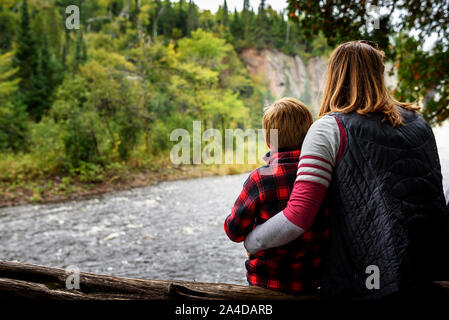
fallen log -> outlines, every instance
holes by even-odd
[[[79,272],[79,289],[68,289],[66,285],[67,278],[72,274],[63,269],[16,262],[0,261],[0,299],[13,299],[18,298],[39,299],[76,300],[291,300],[314,301],[319,300],[319,296],[309,295],[294,296],[261,288],[229,284],[207,283],[178,280],[148,280],[101,275],[83,272]],[[439,283],[449,295],[449,281]]]
[[[118,277],[79,272],[79,289],[67,289],[66,281],[70,274],[63,269],[38,265],[4,261],[0,261],[0,299],[22,298],[35,299],[84,300],[212,300],[318,300],[317,296],[306,295],[302,296],[293,296],[261,288],[229,284],[206,283],[177,280],[148,280]]]

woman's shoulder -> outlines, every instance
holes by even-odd
[[[308,135],[319,136],[326,138],[332,137],[332,136],[336,137],[340,135],[341,129],[341,124],[337,118],[331,114],[327,114],[318,119],[313,123],[308,132]]]
[[[419,121],[425,121],[419,113],[414,110],[406,108],[400,105],[395,105],[395,107],[398,111],[399,110],[401,116],[405,122],[409,122],[418,120]]]
[[[342,131],[339,126],[337,119],[331,115],[325,115],[313,123],[308,132],[304,141],[301,155],[308,155],[317,156],[326,160],[333,166],[339,158],[339,155],[346,144],[341,144]],[[345,135],[343,129],[343,135]]]
[[[337,128],[338,130],[338,121],[336,117],[332,114],[326,114],[318,119],[312,124],[311,129],[316,129],[314,130],[321,129],[333,129]]]

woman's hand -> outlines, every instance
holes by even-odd
[[[249,258],[251,254],[250,253],[247,247],[246,240],[245,238],[244,243],[244,247],[246,251],[248,258]]]

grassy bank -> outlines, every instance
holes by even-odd
[[[131,159],[125,163],[114,163],[104,167],[96,165],[88,164],[64,174],[57,173],[57,168],[45,167],[35,159],[22,155],[2,155],[0,161],[0,207],[32,203],[50,203],[90,197],[119,190],[123,190],[151,185],[159,182],[218,175],[229,175],[247,172],[257,167],[258,165],[241,164],[225,165],[173,165],[168,158],[149,158],[144,161],[137,159]]]

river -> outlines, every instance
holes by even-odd
[[[242,245],[231,242],[226,236],[223,230],[223,223],[231,208],[247,175],[241,175],[195,179],[161,183],[157,185],[109,194],[93,199],[45,205],[27,205],[0,209],[0,259],[26,262],[65,268],[69,266],[76,266],[82,271],[122,276],[152,279],[179,279],[212,282],[246,284],[244,267],[245,253]],[[449,124],[434,130],[438,144],[443,170],[445,191],[449,186]]]

